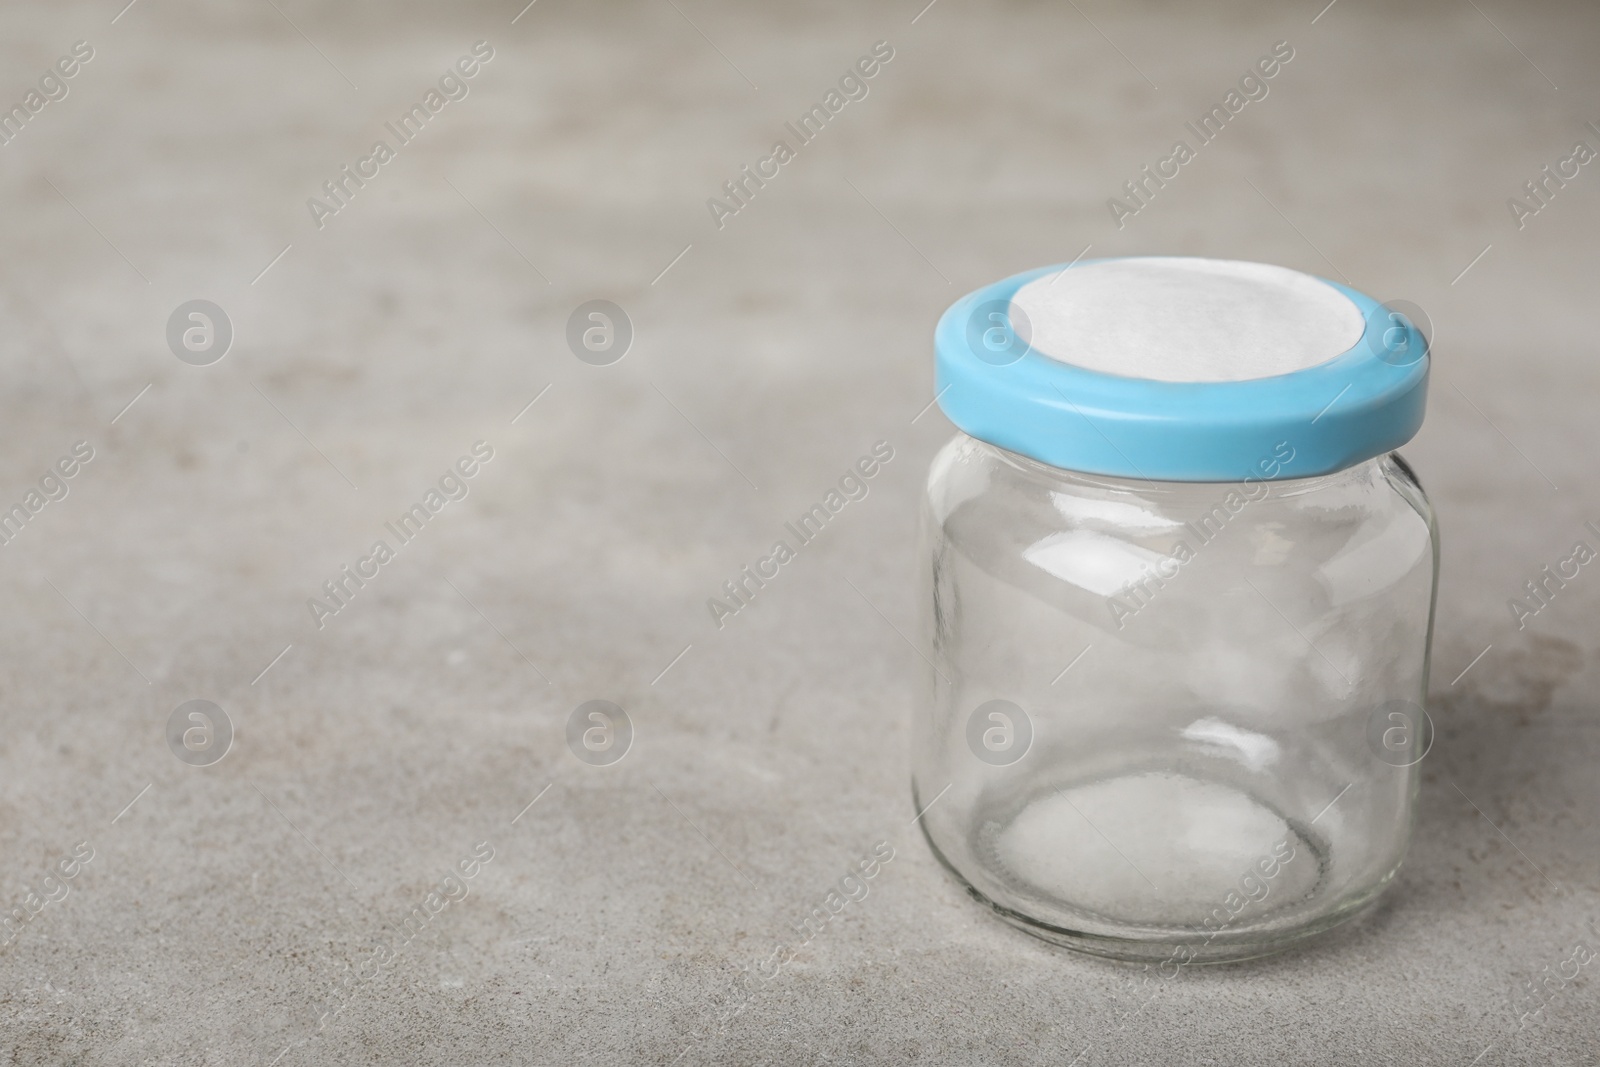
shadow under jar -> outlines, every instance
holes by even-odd
[[[940,407],[962,431],[937,454],[928,479],[924,524],[926,637],[932,654],[913,724],[913,797],[931,848],[971,893],[1012,923],[1051,942],[1131,961],[1221,962],[1271,953],[1356,915],[1391,881],[1406,852],[1420,761],[1432,739],[1425,704],[1438,541],[1427,497],[1394,449],[1421,425],[1428,365],[1425,340],[1408,318],[1334,283],[1259,263],[1146,257],[1032,271],[971,294],[948,310],[937,331]]]

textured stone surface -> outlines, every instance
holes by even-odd
[[[1204,15],[1146,3],[745,6],[698,0],[519,4],[108,3],[0,12],[0,101],[16,101],[80,38],[96,55],[0,154],[1,499],[9,505],[80,439],[95,457],[0,553],[0,891],[9,908],[84,840],[94,856],[0,955],[0,1062],[26,1064],[577,1063],[1593,1063],[1600,1051],[1592,964],[1520,1030],[1522,983],[1558,972],[1578,941],[1600,948],[1595,620],[1600,583],[1587,569],[1520,631],[1506,601],[1600,522],[1594,472],[1596,175],[1587,167],[1519,230],[1506,200],[1595,131],[1599,18],[1582,4],[1359,4],[1209,5]],[[1146,985],[1136,971],[1061,953],[993,921],[942,874],[909,824],[907,741],[916,487],[949,426],[929,411],[931,323],[958,293],[1013,271],[1078,255],[1173,253],[1254,258],[1327,274],[1428,309],[1438,344],[1430,422],[1407,452],[1435,500],[1444,537],[1429,754],[1412,854],[1380,911],[1306,952]],[[719,632],[704,603],[879,438],[897,450],[873,488]],[[896,50],[869,90],[719,230],[704,205],[880,39]],[[480,439],[495,455],[454,502],[319,631],[305,604]],[[319,231],[304,203],[482,38],[495,58]],[[1119,229],[1105,204],[1282,39],[1295,56],[1227,129]],[[747,1003],[738,968],[760,966],[835,879],[882,840],[897,850],[870,889]],[[621,764],[585,767],[563,742],[568,713],[593,697],[625,706],[638,736]],[[196,697],[218,702],[238,729],[228,757],[200,769],[175,760],[163,732],[173,708]],[[589,367],[565,348],[567,314],[595,296],[626,307],[637,335],[621,363]],[[167,316],[194,297],[220,303],[238,335],[221,363],[189,367],[166,350]],[[378,975],[365,960],[481,841],[494,856]],[[363,975],[326,1028],[316,1020],[351,965]]]

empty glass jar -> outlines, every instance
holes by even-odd
[[[1409,468],[1389,450],[1413,435],[1421,421],[1428,366],[1425,340],[1407,317],[1340,286],[1276,267],[1205,260],[1151,258],[1092,262],[1025,273],[969,295],[946,312],[937,334],[939,404],[962,431],[936,455],[927,484],[925,621],[932,658],[914,720],[914,794],[927,839],[946,866],[1001,917],[1048,940],[1097,954],[1180,966],[1270,953],[1355,915],[1390,882],[1405,853],[1420,760],[1432,738],[1424,704],[1438,552],[1430,506]]]

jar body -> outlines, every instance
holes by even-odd
[[[1143,481],[1064,472],[958,433],[933,461],[924,509],[924,626],[930,658],[913,725],[913,787],[925,834],[939,858],[977,896],[1014,924],[1060,944],[1116,958],[1184,963],[1247,958],[1277,950],[1350,917],[1378,896],[1399,867],[1409,835],[1420,760],[1432,738],[1424,706],[1436,578],[1437,536],[1426,496],[1398,456],[1379,457],[1332,475],[1234,484]],[[1260,469],[1293,470],[1293,444],[1284,441]]]

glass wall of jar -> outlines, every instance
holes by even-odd
[[[1334,925],[1373,901],[1395,873],[1405,852],[1420,759],[1432,735],[1424,706],[1436,557],[1432,513],[1417,482],[1397,456],[1384,456],[1320,478],[1181,484],[1074,474],[961,435],[940,451],[928,479],[925,517],[927,626],[933,658],[915,715],[914,787],[925,833],[943,863],[999,915],[1043,937],[1092,952],[1131,959],[1212,961],[1257,956]],[[1285,440],[1274,456],[1292,465],[1293,443]]]

